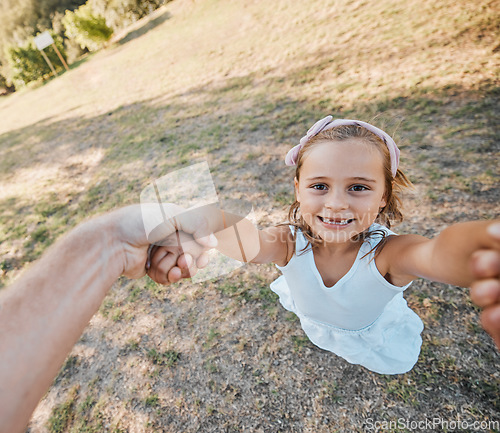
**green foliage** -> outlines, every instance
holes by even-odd
[[[30,42],[32,37],[38,33],[49,30],[54,34],[65,37],[66,53],[65,58],[69,57],[70,63],[79,57],[85,50],[96,51],[110,38],[114,30],[123,28],[152,12],[169,0],[88,0],[86,4],[84,0],[17,0],[15,1],[0,1],[0,94],[13,91],[12,83],[18,87],[51,73],[50,69]],[[47,49],[46,52],[56,68],[61,62],[50,53],[51,49]],[[62,45],[57,44],[62,53]]]
[[[152,348],[147,353],[147,357],[152,363],[157,365],[169,367],[173,367],[177,362],[180,358],[180,353],[174,350],[168,350],[162,353],[156,351],[156,349]]]
[[[88,0],[88,2],[96,13],[104,17],[108,26],[115,30],[121,29],[147,15],[166,3],[171,0]]]
[[[89,52],[87,48],[82,48],[77,42],[72,39],[68,39],[65,34],[65,29],[62,21],[64,18],[66,10],[74,10],[69,8],[61,12],[59,11],[55,12],[52,19],[52,28],[55,34],[58,34],[64,37],[68,65],[73,63],[84,54]],[[75,8],[76,8],[81,5],[76,5]]]
[[[160,403],[158,394],[151,394],[145,398],[144,402],[146,406],[147,407],[157,407],[159,404]]]
[[[65,32],[67,37],[77,42],[83,48],[87,48],[91,51],[95,51],[101,48],[105,42],[109,40],[113,33],[113,30],[107,26],[105,18],[95,13],[88,2],[73,12],[67,10],[62,22],[65,28]]]
[[[8,47],[13,46],[24,46],[30,38],[41,32],[53,29],[54,33],[62,37],[63,35],[62,28],[53,22],[55,18],[57,20],[59,15],[63,15],[65,10],[73,10],[85,2],[85,0],[10,0],[0,1],[0,73],[5,79],[5,87],[2,83],[2,79],[0,77],[0,95],[3,89],[10,91],[14,90],[10,86],[13,81],[13,71],[11,71],[7,56]]]
[[[40,51],[36,47],[32,36],[24,46],[9,46],[6,50],[6,55],[9,66],[12,73],[12,80],[17,88],[35,80],[42,78],[47,75],[51,74],[51,69],[43,57]],[[62,68],[62,63],[51,45],[44,50],[45,53],[56,70]],[[56,35],[52,34],[55,44],[63,57],[65,57],[65,53],[62,38]]]

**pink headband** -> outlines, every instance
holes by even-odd
[[[299,144],[292,148],[287,154],[285,160],[286,165],[292,166],[296,165],[298,156],[300,150],[310,139],[318,134],[322,131],[332,129],[339,126],[348,126],[352,125],[356,126],[363,127],[381,138],[387,146],[390,154],[391,164],[391,171],[394,178],[396,175],[399,164],[399,156],[400,152],[394,140],[384,131],[368,123],[362,121],[345,119],[341,119],[331,120],[334,118],[330,115],[315,123],[307,132],[306,136],[302,137]]]

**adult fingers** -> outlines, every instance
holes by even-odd
[[[179,256],[177,261],[177,265],[181,270],[185,271],[189,269],[192,266],[193,262],[193,257],[188,253],[184,253]]]
[[[209,256],[208,252],[204,252],[198,257],[196,261],[196,265],[198,269],[204,269],[208,264],[210,259]]]
[[[472,271],[476,277],[481,279],[485,278],[498,277],[500,276],[500,252],[495,250],[480,250],[475,252],[472,256]]]
[[[180,230],[192,235],[196,242],[208,248],[213,248],[217,246],[217,240],[213,233],[210,230],[208,220],[202,215],[194,211],[188,211],[174,217],[176,227]]]
[[[182,272],[182,278],[191,278],[197,273],[198,269],[195,259],[194,259],[190,254],[186,253],[178,259],[178,265],[180,260],[181,262],[185,261],[185,262],[181,268]]]
[[[500,303],[500,280],[496,279],[485,279],[483,280],[479,280],[473,283],[470,288],[470,292],[471,300],[477,305],[482,308],[490,306],[494,304]]]
[[[180,268],[176,266],[173,266],[167,273],[167,278],[169,283],[175,283],[182,279],[182,272]]]
[[[209,256],[206,248],[198,243],[193,239],[192,235],[188,235],[183,232],[179,232],[179,242],[185,255],[180,255],[176,265],[182,269],[189,268],[195,263],[197,270],[206,267],[209,261]],[[193,261],[188,264],[185,263],[185,258],[193,259]]]
[[[494,341],[498,349],[500,350],[500,305],[496,303],[496,305],[488,308],[483,311],[481,315],[481,322],[484,329],[490,334]]]
[[[488,226],[487,231],[494,240],[500,241],[500,222],[498,219],[497,221],[493,223]]]
[[[192,235],[199,244],[208,248],[213,248],[217,246],[217,240],[209,228],[209,223],[204,215],[202,210],[198,209],[187,210],[177,205],[170,203],[161,205],[150,203],[143,203],[141,207],[143,222],[149,243],[153,244],[163,244],[163,240],[177,231],[183,231]]]

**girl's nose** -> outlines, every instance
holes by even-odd
[[[346,192],[338,190],[332,189],[329,193],[326,198],[325,207],[334,211],[337,211],[347,209],[349,205],[348,202],[348,197]]]

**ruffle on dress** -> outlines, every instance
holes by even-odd
[[[334,353],[351,363],[361,365],[372,371],[382,374],[400,374],[405,373],[412,369],[419,357],[422,341],[420,334],[423,330],[423,324],[418,315],[409,308],[406,301],[401,293],[397,294],[387,305],[379,317],[370,325],[359,330],[347,330],[317,321],[306,316],[297,309],[284,276],[281,276],[271,284],[271,289],[279,296],[280,302],[284,308],[298,316],[304,331],[309,338],[316,346]]]

